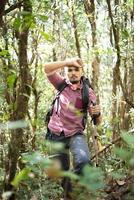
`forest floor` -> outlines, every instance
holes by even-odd
[[[107,196],[106,196],[105,200],[134,200],[134,176],[129,176],[127,177],[123,180],[119,181],[115,180],[111,180],[108,184],[108,186],[105,192],[106,192]]]
[[[84,188],[80,186],[79,185],[77,189],[76,190],[76,186],[74,192],[72,194],[72,198],[57,198],[54,200],[96,200],[94,199],[99,200],[134,200],[134,177],[131,177],[129,176],[123,180],[110,180],[105,189],[98,192],[98,198],[96,194],[95,195],[95,196],[90,193],[89,192],[89,191]]]

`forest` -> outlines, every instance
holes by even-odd
[[[39,0],[0,0],[0,112],[0,200],[64,200],[64,192],[61,186],[61,179],[65,177],[69,178],[73,185],[72,200],[134,200],[134,0]],[[47,127],[44,120],[49,107],[50,107],[55,94],[55,89],[49,82],[44,71],[44,66],[46,62],[61,61],[76,57],[81,58],[84,64],[84,73],[89,79],[97,97],[97,102],[101,105],[102,120],[101,124],[97,126],[93,125],[89,115],[84,133],[91,153],[92,166],[88,166],[83,169],[83,176],[79,176],[74,173],[72,169],[68,171],[62,171],[51,159],[49,152],[50,148],[54,150],[62,148],[61,144],[55,143],[51,146],[49,142],[44,139],[47,132]],[[60,74],[66,77],[66,69],[62,69]]]

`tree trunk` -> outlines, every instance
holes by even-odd
[[[95,9],[95,5],[94,0],[84,0],[84,4],[85,10],[86,13],[91,26],[92,38],[92,47],[95,53],[94,53],[92,61],[92,79],[91,83],[95,91],[97,98],[97,105],[100,102],[99,97],[99,92],[98,94],[99,89],[98,84],[99,77],[100,63],[100,59],[98,54],[96,50],[97,46],[97,35],[96,24]],[[90,130],[91,128],[93,139],[93,144],[94,154],[96,154],[96,159],[95,163],[97,167],[98,164],[98,155],[97,157],[98,151],[98,141],[95,135],[96,133],[95,128],[91,127]],[[88,46],[88,43],[87,44]]]
[[[119,70],[120,64],[120,55],[119,38],[119,30],[117,24],[117,22],[115,25],[113,18],[112,10],[111,7],[110,0],[107,0],[108,9],[109,15],[111,21],[113,34],[114,38],[114,42],[115,48],[117,52],[117,58],[116,63],[113,70],[113,82],[112,93],[113,97],[112,106],[112,118],[113,134],[113,140],[117,138],[118,136],[119,128],[118,130],[117,113],[117,86],[119,85],[120,75],[120,68]],[[118,0],[116,1],[115,2],[115,6],[118,6],[119,4]]]
[[[53,36],[56,37],[56,2],[54,2],[53,9],[54,9],[53,14]],[[54,46],[52,50],[53,52],[53,61],[56,61],[57,60],[57,56],[55,46]]]
[[[81,52],[80,48],[79,37],[77,27],[77,23],[74,9],[74,5],[71,5],[72,13],[72,22],[74,31],[75,41],[77,51],[78,57],[82,58],[81,57]]]
[[[31,134],[28,135],[28,139],[29,138],[31,142],[32,150],[35,150],[36,148],[35,141],[36,143],[36,135],[35,133],[37,129],[37,125],[38,113],[38,107],[40,96],[42,92],[39,90],[38,92],[37,87],[37,80],[38,64],[38,55],[37,55],[35,63],[35,68],[32,84],[32,90],[34,97],[34,99],[33,112],[32,117],[28,111],[28,116],[31,123],[32,130]],[[37,49],[36,47],[36,51],[37,53]]]
[[[31,77],[28,65],[27,54],[28,37],[29,27],[26,23],[25,18],[25,14],[23,17],[24,22],[23,27],[23,29],[17,34],[18,44],[18,48],[19,54],[18,52],[19,64],[19,68],[20,72],[19,81],[18,85],[19,85],[17,92],[16,103],[15,101],[16,108],[11,115],[10,120],[13,121],[20,120],[24,120],[27,113],[28,107],[28,103],[30,94],[31,78]],[[24,131],[21,127],[12,131],[11,132],[11,139],[9,145],[7,162],[6,163],[6,173],[5,186],[5,190],[13,190],[11,183],[15,176],[17,167],[18,159],[20,155],[21,150],[23,150],[24,146],[23,139]],[[31,0],[24,0],[23,5],[23,11],[27,12],[30,17],[32,11],[32,7],[30,1]],[[14,199],[14,196],[12,196],[11,199]]]
[[[134,108],[134,50],[133,52],[134,44],[134,34],[132,34],[131,37],[130,44],[131,42],[130,61],[129,76],[129,93],[131,104],[130,106]],[[133,12],[131,14],[131,30],[133,30],[134,13],[134,2],[133,5]]]
[[[122,117],[121,122],[121,128],[128,130],[129,129],[129,125],[130,119],[129,111],[131,107],[134,107],[133,98],[133,90],[134,86],[133,79],[134,74],[133,61],[132,62],[132,64],[127,65],[128,61],[127,63],[124,58],[124,64],[127,69],[128,67],[128,71],[126,68],[125,80],[124,78],[125,82],[124,83],[122,82],[120,74],[120,68],[121,58],[120,54],[119,37],[119,29],[117,23],[119,22],[114,23],[113,16],[111,9],[110,0],[107,0],[109,14],[111,21],[113,32],[115,47],[117,54],[117,59],[116,64],[113,70],[113,89],[112,91],[115,98],[113,102],[112,114],[113,128],[113,139],[116,139],[118,136],[119,128],[118,130],[119,125],[117,121],[116,123],[117,115],[117,96],[116,98],[117,92],[117,86],[120,84],[123,94],[123,98],[125,101],[126,102],[122,101],[120,109],[121,112],[119,116],[117,117]],[[124,18],[123,25],[127,26],[127,16],[125,13]],[[118,7],[119,3],[119,0],[115,0],[115,8]],[[124,2],[124,4],[126,4],[126,0]],[[126,83],[128,80],[128,82],[126,87]],[[132,60],[133,60],[133,54],[132,56]],[[132,15],[131,18],[132,20]],[[125,29],[126,31],[126,26]]]
[[[98,84],[100,67],[100,60],[98,52],[96,52],[97,42],[96,25],[95,9],[95,5],[94,0],[84,0],[84,4],[85,10],[86,13],[91,26],[92,36],[92,47],[95,51],[94,57],[92,61],[92,85],[97,95],[97,100],[99,104],[99,93],[98,95],[99,88]]]
[[[132,102],[134,102],[133,94],[134,82],[133,84],[134,71],[132,66],[134,66],[133,63],[133,62],[130,58],[128,61],[128,57],[131,57],[131,56],[127,56],[132,54],[129,48],[128,47],[131,40],[129,40],[129,36],[128,36],[125,41],[124,44],[126,48],[126,52],[124,56],[122,56],[122,63],[124,70],[124,79],[122,84],[121,85],[123,89],[123,95],[121,99],[119,108],[120,124],[120,128],[123,130],[129,130],[130,124],[131,119],[129,111],[130,111],[131,106],[130,104],[126,102],[126,96],[129,97],[129,101]],[[129,16],[130,16],[128,12],[125,12],[123,17],[122,20],[122,32],[124,32],[128,29],[126,28],[130,25],[127,23],[130,23]],[[124,0],[124,7],[126,4],[127,0]],[[134,55],[132,55],[132,58],[133,60]],[[129,61],[130,60],[130,63]]]
[[[3,21],[3,17],[5,9],[5,6],[7,2],[7,0],[1,0],[0,3],[0,27],[3,27],[4,22]]]

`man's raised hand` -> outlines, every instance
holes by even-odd
[[[67,61],[67,66],[70,67],[76,67],[83,68],[83,63],[81,59],[79,58],[72,58],[68,60]]]

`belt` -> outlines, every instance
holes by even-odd
[[[53,134],[61,136],[61,135],[65,135],[64,131],[58,132],[54,132],[50,130],[50,133]]]

